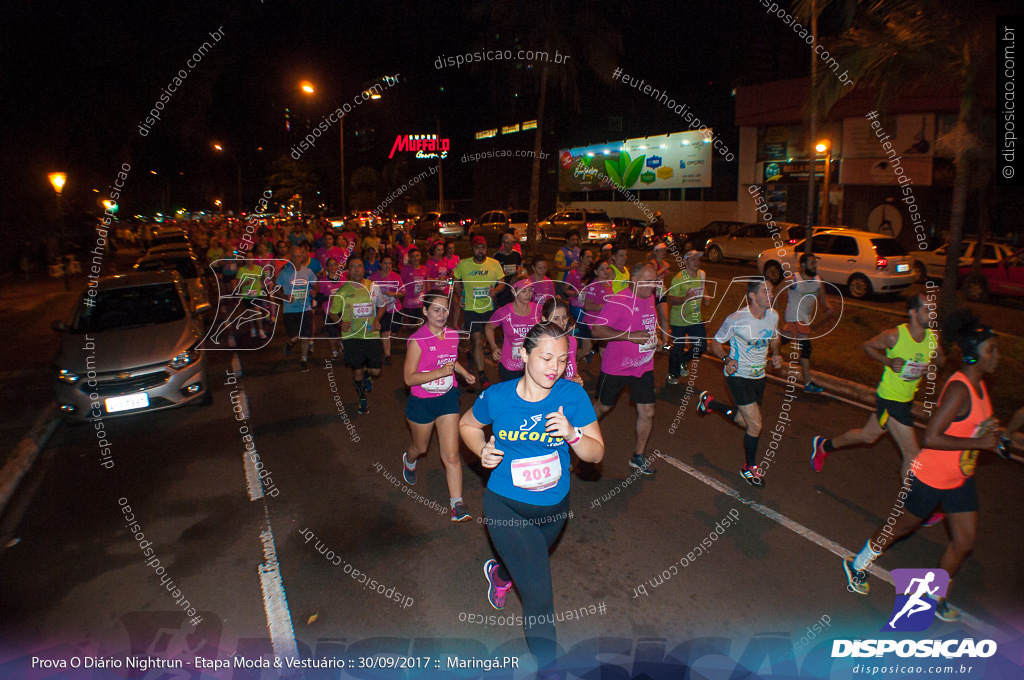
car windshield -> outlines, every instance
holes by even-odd
[[[94,297],[85,295],[69,331],[76,334],[103,332],[168,323],[184,319],[185,313],[180,296],[171,282],[151,285],[120,288],[101,291]]]
[[[611,222],[611,220],[606,213],[600,212],[587,212],[587,218],[588,222],[595,223],[603,223],[607,224]]]
[[[528,222],[528,213],[525,211],[514,211],[510,213],[510,221],[514,223],[524,223]]]
[[[892,238],[874,238],[870,241],[875,248],[877,255],[882,257],[905,256],[908,254],[900,242]]]
[[[142,261],[135,267],[139,271],[147,271],[170,270],[177,271],[183,278],[188,279],[200,278],[192,258],[183,257],[178,258],[162,258]]]
[[[461,217],[456,213],[448,212],[450,213],[444,213],[441,217],[442,221],[447,222],[461,222]]]

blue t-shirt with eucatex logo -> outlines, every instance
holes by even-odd
[[[494,385],[480,394],[473,405],[473,415],[482,424],[491,425],[496,448],[504,453],[503,459],[491,472],[487,486],[491,491],[512,500],[540,506],[555,505],[563,500],[569,491],[569,445],[560,437],[550,435],[545,430],[547,423],[546,416],[561,407],[571,427],[584,427],[596,421],[596,414],[584,389],[575,382],[559,378],[544,399],[537,402],[526,401],[518,395],[516,389],[519,378]],[[512,475],[512,461],[540,456],[553,452],[557,453],[562,474],[555,486],[539,491],[535,491],[514,486]]]

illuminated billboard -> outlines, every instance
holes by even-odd
[[[590,191],[615,187],[632,190],[711,187],[711,168],[712,130],[706,132],[688,131],[652,137],[637,138],[560,150],[559,158],[559,190],[565,192]]]

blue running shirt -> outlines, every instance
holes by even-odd
[[[504,453],[501,463],[491,471],[487,487],[492,491],[506,498],[534,505],[544,506],[557,505],[569,492],[569,445],[561,438],[545,433],[546,416],[562,407],[570,426],[582,428],[596,421],[596,414],[584,389],[575,382],[562,379],[557,380],[546,398],[538,402],[527,402],[516,393],[517,379],[500,383],[489,388],[479,395],[473,406],[473,415],[482,424],[490,424],[495,438],[495,447]],[[524,475],[536,475],[537,479],[524,483],[537,486],[541,490],[531,490],[522,486]],[[561,475],[552,486],[541,488],[548,483],[546,478],[553,470],[556,475],[559,469]],[[513,467],[517,468],[520,487],[513,482]],[[544,460],[549,456],[556,456],[557,460]],[[535,465],[526,465],[532,458]]]

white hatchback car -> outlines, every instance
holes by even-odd
[[[812,236],[812,251],[818,258],[818,274],[823,281],[848,288],[850,295],[855,298],[863,298],[875,293],[883,294],[901,291],[914,283],[913,259],[900,242],[891,237],[868,231],[843,229],[823,231]],[[765,249],[757,258],[758,271],[773,285],[781,284],[785,275],[785,264],[791,272],[797,270],[804,242],[800,241],[786,249],[786,254],[780,258],[776,248]]]

